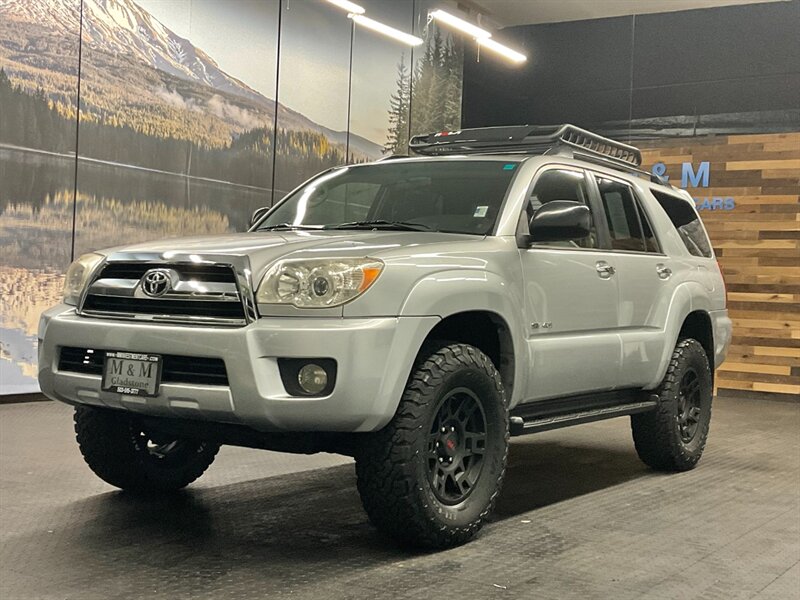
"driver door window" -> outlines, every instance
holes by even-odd
[[[527,222],[534,216],[541,206],[553,200],[567,200],[576,201],[589,206],[588,194],[585,174],[581,171],[568,169],[548,169],[539,175],[531,194],[526,210]],[[596,230],[593,222],[590,235],[585,238],[573,241],[536,243],[542,245],[560,247],[597,248]]]

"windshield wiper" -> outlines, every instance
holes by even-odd
[[[416,223],[401,221],[375,220],[366,220],[364,221],[357,221],[342,223],[337,225],[329,226],[328,229],[390,229],[406,231],[430,231],[433,229],[429,226],[421,223]]]
[[[288,222],[274,225],[260,227],[255,231],[266,231],[289,230],[299,229],[302,230],[318,230],[323,228],[322,226],[300,225],[296,225]]]

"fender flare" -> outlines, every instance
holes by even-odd
[[[400,316],[437,316],[443,319],[464,312],[487,312],[492,313],[505,322],[512,340],[514,359],[513,393],[509,401],[513,408],[526,388],[529,369],[520,367],[529,365],[528,350],[524,335],[520,332],[526,331],[523,315],[523,300],[516,290],[518,286],[512,285],[501,276],[493,272],[461,269],[440,271],[426,275],[416,283],[406,298],[401,308]],[[425,334],[430,335],[432,328]]]
[[[665,340],[655,378],[646,384],[645,389],[654,389],[660,384],[665,375],[682,327],[688,315],[696,311],[703,311],[708,313],[713,309],[707,296],[707,292],[699,282],[688,281],[681,284],[675,288],[669,306],[663,336]]]

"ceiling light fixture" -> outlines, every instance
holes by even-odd
[[[503,56],[516,63],[521,63],[526,61],[527,57],[523,54],[512,49],[491,39],[485,38],[478,38],[477,41],[480,47],[486,48]]]
[[[430,18],[457,29],[477,39],[487,39],[491,37],[491,33],[483,29],[449,13],[440,9],[428,13]]]
[[[365,13],[365,9],[359,5],[354,3],[347,0],[327,0],[327,2],[345,10],[352,14],[361,14]]]
[[[424,40],[415,36],[406,33],[374,20],[359,14],[351,14],[347,15],[357,24],[387,36],[411,46],[415,46],[423,44]]]

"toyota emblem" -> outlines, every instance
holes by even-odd
[[[160,297],[164,295],[172,289],[172,279],[170,271],[166,269],[151,269],[144,274],[141,280],[141,289],[147,295],[153,297]]]

